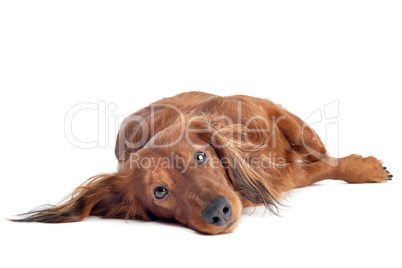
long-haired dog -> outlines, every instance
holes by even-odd
[[[272,213],[277,213],[277,207],[281,202],[281,194],[294,188],[306,186],[325,179],[343,180],[350,183],[384,182],[392,177],[380,161],[371,156],[366,158],[356,155],[339,158],[330,157],[317,134],[298,117],[271,101],[242,95],[222,97],[200,92],[189,92],[160,100],[126,118],[122,124],[118,134],[115,152],[118,162],[117,173],[96,175],[77,188],[61,204],[28,212],[14,221],[57,223],[80,221],[90,215],[111,218],[150,220],[161,220],[178,222],[202,233],[216,234],[233,232],[240,220],[242,208],[252,206],[265,205]]]

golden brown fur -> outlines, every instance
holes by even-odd
[[[210,234],[227,233],[233,231],[239,222],[242,207],[264,205],[277,214],[277,206],[281,201],[281,194],[292,189],[305,186],[326,179],[343,180],[350,183],[383,182],[392,177],[376,158],[353,155],[339,159],[328,156],[325,147],[316,133],[299,118],[281,107],[268,100],[244,96],[221,97],[201,92],[186,92],[173,97],[160,100],[126,118],[121,127],[117,139],[115,152],[119,163],[118,171],[113,174],[101,174],[91,178],[72,193],[62,204],[29,212],[20,221],[50,222],[54,223],[79,221],[90,215],[112,218],[151,220],[162,220],[179,222],[200,232]],[[157,196],[157,191],[166,191],[161,199]],[[201,155],[202,160],[196,160]]]

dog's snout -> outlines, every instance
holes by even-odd
[[[231,205],[227,198],[223,196],[220,196],[215,199],[206,207],[202,213],[202,216],[205,221],[209,223],[214,225],[221,226],[225,224],[231,218],[232,214]]]

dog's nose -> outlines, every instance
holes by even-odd
[[[232,214],[231,207],[230,203],[227,198],[223,196],[220,196],[215,199],[206,207],[202,213],[202,216],[205,221],[209,223],[214,225],[221,226],[225,224],[231,218]]]

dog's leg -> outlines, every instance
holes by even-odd
[[[314,130],[308,126],[305,122],[295,115],[288,111],[278,106],[274,111],[274,121],[276,125],[286,137],[289,141],[295,151],[302,155],[308,160],[313,162],[326,157],[326,150],[324,145]]]
[[[343,158],[333,158],[328,156],[325,159],[307,164],[304,164],[303,168],[304,172],[295,176],[294,181],[295,188],[310,185],[316,182],[327,179],[343,180],[349,183],[359,183],[380,182],[384,182],[392,178],[392,175],[382,166],[382,162],[371,156],[365,158],[354,154]]]

